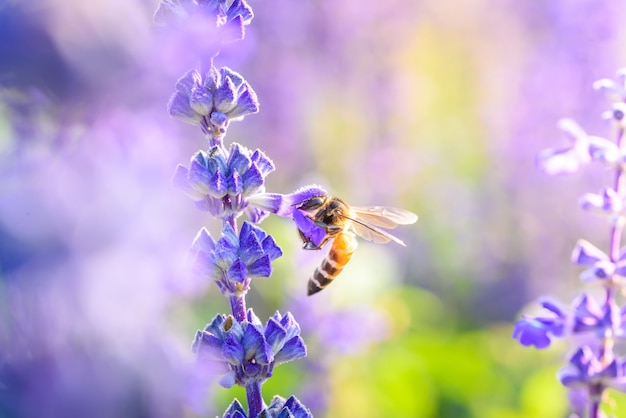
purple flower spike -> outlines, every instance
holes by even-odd
[[[572,120],[566,119],[560,121],[560,128],[569,141],[568,147],[546,150],[538,156],[539,168],[549,174],[559,174],[570,173],[591,162],[600,162],[613,171],[612,184],[601,189],[600,193],[585,193],[579,202],[582,209],[604,215],[608,221],[610,231],[607,251],[603,251],[586,240],[578,240],[570,259],[576,264],[585,267],[579,278],[584,282],[600,282],[600,295],[593,296],[583,293],[572,302],[570,309],[566,310],[549,302],[542,303],[543,307],[553,314],[549,317],[532,317],[525,315],[515,326],[513,334],[523,345],[544,348],[550,345],[552,337],[567,337],[575,346],[568,365],[559,372],[560,382],[579,396],[570,398],[578,403],[573,405],[575,416],[604,417],[605,390],[611,387],[626,392],[626,368],[624,359],[620,355],[625,351],[622,341],[626,336],[626,308],[623,304],[623,296],[626,292],[626,249],[623,245],[623,236],[626,219],[624,212],[626,197],[626,151],[623,144],[626,139],[626,68],[618,72],[616,80],[604,79],[595,82],[594,88],[607,96],[612,103],[610,109],[601,114],[603,118],[612,122],[614,134],[612,140],[589,135]]]
[[[252,382],[262,382],[272,375],[273,368],[277,365],[302,357],[306,355],[306,348],[299,334],[301,329],[290,314],[283,316],[276,312],[264,327],[252,310],[248,310],[245,321],[237,322],[230,316],[219,315],[202,331],[198,331],[193,346],[193,350],[202,361],[202,368],[208,363],[214,368],[221,370],[224,376],[219,382],[224,386],[229,387],[235,384],[245,385]]]
[[[207,211],[218,218],[231,217],[238,218],[244,211],[252,222],[257,223],[261,221],[268,215],[267,211],[255,206],[257,200],[264,201],[263,197],[255,199],[256,195],[265,196],[265,177],[274,170],[274,164],[261,150],[252,151],[236,143],[232,143],[227,155],[223,148],[217,145],[212,147],[208,152],[198,151],[191,159],[189,168],[179,165],[176,170],[173,182],[191,198],[199,209]]]
[[[240,120],[246,115],[258,112],[259,105],[256,93],[240,74],[226,67],[219,68],[212,67],[203,77],[197,70],[192,70],[185,74],[176,84],[176,91],[172,96],[168,104],[168,110],[171,116],[176,117],[188,123],[201,126],[205,132],[210,133],[215,138],[221,138],[225,133],[230,122]]]

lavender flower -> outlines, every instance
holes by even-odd
[[[258,100],[255,92],[240,74],[226,67],[218,69],[212,66],[206,74],[201,74],[196,70],[191,70],[178,80],[176,87],[176,91],[172,96],[168,104],[168,110],[171,115],[191,124],[199,125],[205,133],[209,133],[216,137],[220,137],[224,135],[230,122],[243,119],[246,115],[258,112],[259,108]]]
[[[513,333],[513,338],[519,339],[520,343],[525,346],[534,346],[539,349],[547,348],[551,343],[551,337],[559,337],[563,336],[566,318],[564,310],[552,301],[545,300],[540,303],[547,310],[552,314],[548,316],[536,316],[538,317],[525,316],[516,323]]]
[[[626,306],[621,306],[617,296],[626,290],[626,248],[621,246],[621,238],[626,220],[623,209],[626,196],[626,178],[624,174],[626,159],[625,145],[623,140],[625,131],[624,118],[626,106],[626,70],[620,70],[616,81],[605,79],[595,82],[594,87],[613,101],[611,109],[603,113],[603,117],[612,121],[617,128],[615,141],[589,135],[572,120],[565,119],[560,122],[560,127],[570,142],[569,146],[542,152],[538,159],[540,169],[549,174],[563,174],[572,173],[593,162],[600,163],[615,171],[614,184],[601,189],[601,193],[587,193],[580,200],[580,206],[585,210],[607,216],[610,225],[608,251],[604,251],[585,240],[578,240],[572,254],[572,262],[585,268],[579,276],[583,283],[596,282],[603,286],[604,296],[599,300],[583,292],[566,309],[545,301],[541,304],[551,314],[547,316],[524,315],[515,325],[513,336],[523,345],[541,349],[549,346],[553,338],[571,336],[585,337],[571,339],[576,342],[575,349],[566,366],[558,373],[561,383],[577,393],[571,399],[585,399],[587,403],[588,417],[599,418],[603,392],[609,387],[626,393],[626,359],[617,349],[617,342],[625,337],[624,329]],[[586,392],[581,398],[581,390]]]
[[[300,327],[289,312],[284,316],[277,312],[270,318],[265,327],[250,308],[245,320],[240,322],[235,320],[232,316],[218,315],[206,327],[204,331],[198,331],[193,344],[193,351],[197,353],[199,360],[218,364],[219,369],[226,371],[220,382],[223,386],[228,388],[236,384],[246,386],[252,383],[262,383],[271,376],[275,366],[306,356],[306,348],[300,336]]]
[[[233,143],[228,151],[216,145],[211,148],[208,153],[200,150],[192,157],[189,168],[179,165],[176,170],[174,177],[174,183],[193,199],[199,209],[206,211],[219,218],[238,218],[244,211],[252,222],[259,223],[268,213],[264,208],[275,212],[280,202],[275,200],[277,205],[261,208],[253,202],[250,206],[250,198],[256,194],[264,192],[265,177],[275,169],[273,162],[261,151],[257,149],[253,152],[239,144]]]
[[[223,416],[230,418],[253,417],[311,417],[310,413],[294,396],[286,400],[276,396],[268,408],[263,401],[261,386],[272,374],[275,366],[306,356],[306,347],[300,335],[300,327],[292,315],[276,312],[264,325],[251,309],[247,309],[245,298],[253,278],[272,276],[272,261],[283,254],[272,237],[258,227],[246,222],[239,227],[236,220],[245,212],[252,223],[259,224],[270,212],[282,216],[293,216],[300,228],[313,239],[320,233],[298,216],[297,206],[305,199],[326,194],[321,188],[311,186],[287,195],[265,192],[265,177],[276,168],[273,163],[261,150],[252,151],[234,142],[227,149],[222,142],[229,124],[259,111],[259,103],[255,92],[242,75],[226,67],[218,69],[213,66],[213,61],[224,42],[244,39],[244,25],[249,24],[253,16],[252,11],[243,0],[162,0],[153,18],[158,23],[184,28],[196,15],[206,19],[212,44],[208,49],[211,66],[205,71],[191,70],[179,79],[167,106],[170,114],[188,123],[199,126],[209,141],[209,151],[200,150],[192,157],[188,167],[178,165],[173,180],[194,202],[199,209],[208,212],[222,222],[221,236],[215,241],[204,227],[193,241],[191,252],[194,271],[200,277],[214,281],[222,294],[229,298],[232,314],[217,314],[204,330],[197,332],[192,346],[201,369],[222,374],[220,383],[227,388],[237,384],[246,388],[248,411],[235,399]]]
[[[277,245],[272,237],[260,229],[248,223],[244,222],[238,236],[231,224],[225,224],[220,238],[216,243],[205,228],[201,229],[192,245],[192,252],[194,252],[194,271],[201,277],[214,280],[222,293],[227,296],[237,295],[245,292],[249,289],[250,279],[257,277],[270,277],[272,271],[271,262],[282,255],[282,251]]]

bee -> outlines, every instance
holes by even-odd
[[[369,241],[383,244],[393,241],[405,247],[401,240],[381,228],[392,229],[400,225],[411,224],[416,222],[418,218],[414,213],[401,209],[381,206],[365,207],[350,206],[337,197],[325,196],[317,196],[306,200],[296,207],[317,226],[324,230],[325,234],[319,244],[314,243],[303,231],[298,230],[304,249],[311,250],[319,250],[327,243],[332,240],[332,244],[328,253],[322,262],[308,280],[307,293],[310,296],[320,291],[330,284],[341,272],[350,260],[357,246],[357,241],[354,234]]]

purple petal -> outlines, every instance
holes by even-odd
[[[172,180],[175,186],[179,188],[193,199],[196,200],[202,199],[203,196],[201,194],[197,193],[195,189],[191,187],[188,177],[188,169],[184,166],[179,164],[176,168],[175,173]]]
[[[175,92],[170,98],[167,105],[167,110],[170,115],[190,124],[197,125],[203,117],[193,110],[189,102],[189,97],[183,93],[179,92]]]
[[[236,398],[229,406],[224,413],[224,417],[222,418],[246,418],[246,412],[243,407]]]
[[[540,305],[547,310],[553,313],[558,317],[564,319],[566,316],[565,309],[560,302],[547,297],[539,300]]]
[[[608,188],[604,188],[601,194],[588,193],[582,196],[580,200],[580,206],[585,210],[594,210],[606,212],[620,212],[623,207],[623,201],[614,189]]]
[[[300,336],[295,336],[286,342],[281,350],[274,356],[275,364],[277,365],[298,359],[306,356],[307,351],[304,342]]]
[[[272,348],[275,353],[279,351],[282,347],[285,339],[287,335],[286,332],[278,322],[274,319],[270,318],[267,323],[265,330],[265,337],[267,342]]]
[[[238,195],[242,193],[243,189],[243,183],[241,179],[240,174],[236,171],[229,176],[227,180],[228,186],[228,191],[230,195]]]
[[[263,239],[262,244],[263,250],[267,256],[268,255],[271,260],[274,260],[279,257],[283,255],[281,248],[277,245],[274,239],[271,235],[269,235]]]
[[[275,170],[275,166],[272,160],[266,156],[263,152],[258,149],[254,151],[251,157],[252,162],[257,166],[261,173],[265,176]]]
[[[253,114],[259,112],[259,102],[256,94],[252,88],[246,84],[246,88],[238,98],[237,101],[236,106],[231,109],[228,113],[229,118],[233,120],[238,120],[249,114]]]
[[[243,338],[243,345],[245,352],[245,359],[249,361],[253,359],[260,365],[268,365],[273,359],[273,354],[262,333],[252,324],[247,325]]]
[[[551,341],[548,335],[549,330],[540,322],[531,318],[521,318],[515,325],[512,337],[517,340],[524,346],[534,346],[538,349],[542,349],[546,348],[550,345]]]
[[[247,321],[252,324],[256,327],[260,328],[262,327],[262,323],[261,321],[251,308],[247,311],[246,315]]]
[[[218,111],[223,113],[227,113],[234,107],[235,103],[235,93],[236,87],[233,82],[231,78],[228,77],[223,80],[223,82],[217,89],[214,94],[214,100],[215,106]]]
[[[220,27],[220,35],[223,40],[231,42],[241,40],[244,38],[245,33],[243,20],[241,16],[238,16],[228,21]]]
[[[270,277],[272,273],[271,261],[268,255],[264,255],[252,263],[248,267],[248,272],[251,277]]]
[[[205,359],[219,361],[224,361],[222,354],[222,348],[223,342],[213,335],[205,331],[198,331],[192,347],[192,349],[200,358]]]
[[[221,128],[225,128],[228,122],[228,116],[225,114],[221,112],[217,111],[213,111],[210,116],[209,120],[213,125]]]
[[[231,370],[226,374],[220,378],[219,383],[222,387],[226,388],[230,388],[236,384],[236,376],[235,372]]]
[[[243,283],[243,282],[248,276],[248,270],[245,263],[241,261],[238,257],[228,269],[227,274],[228,279],[235,282],[239,283]]]
[[[245,173],[242,177],[243,187],[243,196],[246,198],[255,194],[264,183],[264,177],[255,165],[252,165]]]
[[[285,402],[284,407],[288,409],[290,413],[293,418],[312,418],[313,416],[309,410],[296,398],[296,397],[292,396]]]
[[[200,251],[195,255],[192,266],[192,271],[195,276],[201,279],[219,280],[222,276],[222,271],[216,263],[214,256],[210,253],[205,253],[204,251]]]
[[[233,143],[230,148],[230,153],[228,161],[228,166],[231,173],[235,171],[242,175],[250,168],[252,162],[249,156],[249,150],[246,148],[236,143]]]
[[[301,234],[305,249],[319,249],[327,234],[326,230],[316,225],[313,220],[306,216],[299,210],[295,210],[293,213],[293,219],[297,227]],[[309,243],[313,244],[312,248],[308,245]]]
[[[285,195],[273,193],[258,193],[248,198],[248,204],[267,212],[276,214],[280,216],[289,216],[294,209],[287,204],[286,205]]]
[[[324,196],[328,193],[324,189],[319,186],[315,185],[311,185],[309,186],[305,186],[286,196],[287,200],[289,201],[291,206],[295,207],[299,205],[305,201],[310,199],[314,197]]]
[[[237,339],[233,334],[229,333],[226,339],[223,344],[221,352],[224,359],[234,366],[241,365],[244,360],[244,350],[243,346]]]
[[[571,257],[571,258],[574,263],[579,265],[588,266],[594,266],[597,262],[601,261],[605,261],[609,260],[608,256],[602,251],[596,247],[592,244],[585,240],[579,239]]]
[[[192,94],[192,92],[196,87],[201,85],[202,81],[202,77],[197,70],[190,70],[180,78],[176,81],[176,90],[184,94],[185,96],[190,97]]]
[[[240,244],[239,257],[245,264],[249,264],[254,261],[263,256],[264,252],[262,246],[257,237],[253,234],[249,234],[240,238]],[[244,223],[244,225],[249,225],[248,223]]]
[[[622,162],[622,154],[618,146],[614,142],[595,136],[591,136],[587,138],[589,142],[588,149],[589,154],[593,160],[599,161],[611,164],[617,164]]]
[[[245,210],[245,212],[249,219],[251,223],[259,223],[269,215],[269,213],[265,211],[259,209],[253,206],[248,206]]]
[[[203,116],[207,116],[211,112],[213,104],[213,98],[211,92],[203,88],[196,88],[192,90],[192,93],[189,99],[190,107],[197,113]]]
[[[576,149],[569,147],[565,148],[546,150],[540,153],[537,158],[537,166],[539,170],[549,175],[555,175],[570,174],[576,172],[584,164],[589,161],[587,157],[582,157]]]
[[[208,181],[208,192],[212,198],[220,199],[222,198],[227,194],[228,188],[228,180],[221,171],[217,171]]]
[[[280,319],[280,323],[282,327],[286,330],[289,338],[296,335],[299,335],[301,330],[299,325],[291,313],[292,312],[288,312]],[[274,315],[280,315],[278,312]]]

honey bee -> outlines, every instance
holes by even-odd
[[[326,233],[319,244],[314,243],[302,230],[298,231],[303,243],[303,248],[309,250],[319,250],[328,242],[333,240],[328,254],[309,279],[307,287],[307,295],[312,295],[320,291],[331,283],[341,272],[350,260],[357,246],[355,234],[369,241],[382,244],[393,241],[405,247],[401,240],[381,228],[392,229],[400,225],[411,224],[417,221],[418,217],[413,213],[402,209],[378,206],[368,207],[351,207],[339,198],[327,196],[318,196],[306,200],[297,206],[316,226],[323,229]]]

